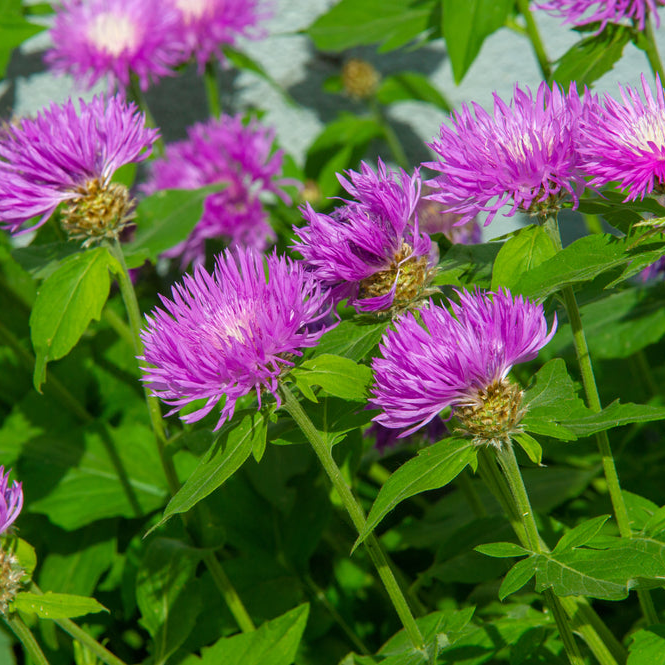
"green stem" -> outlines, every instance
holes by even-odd
[[[49,663],[35,638],[29,628],[27,627],[18,614],[15,613],[4,617],[6,623],[15,635],[20,641],[31,660],[34,665],[49,665]]]
[[[131,75],[130,84],[128,90],[128,94],[131,99],[145,115],[145,121],[147,126],[153,128],[159,128],[153,116],[142,92],[137,79],[135,75]],[[162,156],[164,153],[164,142],[160,135],[156,140],[154,144],[156,156]]]
[[[215,118],[219,118],[221,114],[221,103],[218,83],[217,78],[217,73],[214,60],[210,59],[206,63],[203,77],[210,114]]]
[[[589,604],[585,598],[564,597],[559,599],[561,604],[570,618],[574,629],[578,632],[601,665],[623,665],[627,659],[626,651]],[[501,506],[522,545],[528,548],[530,544],[526,530],[512,497],[511,492],[493,457],[483,445],[478,452],[479,472],[484,481]],[[546,552],[550,550],[541,538],[540,543],[541,551]]]
[[[380,105],[373,99],[370,104],[377,122],[381,127],[385,139],[397,165],[406,170],[409,170],[409,162],[404,149],[398,137]]]
[[[250,632],[255,630],[255,626],[239,596],[226,574],[222,566],[213,552],[209,551],[203,555],[203,560],[211,574],[218,588],[221,592],[232,614],[243,632]]]
[[[124,320],[112,309],[108,306],[106,306],[103,311],[103,316],[106,321],[120,338],[124,340],[130,347],[134,347],[134,339],[131,330]]]
[[[537,25],[529,8],[529,0],[517,0],[517,5],[520,12],[525,19],[527,32],[530,41],[540,67],[543,78],[549,82],[552,74],[550,63],[545,50]]]
[[[592,234],[599,234],[603,233],[602,221],[598,215],[592,214],[584,214],[583,217],[588,231]]]
[[[648,14],[645,23],[644,35],[646,39],[644,41],[644,50],[647,56],[648,61],[654,75],[659,75],[661,83],[661,85],[665,84],[665,69],[658,50],[650,14]]]
[[[363,508],[359,505],[345,481],[328,447],[297,400],[286,385],[282,383],[279,388],[283,398],[283,406],[303,432],[311,444],[322,465],[344,505],[359,534],[365,530],[366,520]],[[367,551],[376,568],[397,613],[415,649],[425,652],[424,640],[382,548],[374,534],[370,534],[364,541]]]
[[[508,442],[496,449],[496,455],[511,491],[515,505],[524,525],[530,549],[538,553],[542,552],[541,540],[527,493],[511,442]],[[547,589],[544,593],[545,600],[553,615],[571,665],[583,665],[584,662],[570,625],[568,617],[552,589]]]
[[[561,292],[573,335],[573,340],[588,407],[595,413],[601,412],[602,407],[579,308],[572,287],[566,285]],[[605,477],[620,535],[629,539],[633,535],[627,509],[621,489],[618,475],[607,431],[602,431],[595,435],[600,454]],[[660,623],[648,590],[637,590],[638,598],[646,620],[651,625]],[[561,237],[556,216],[551,216],[545,219],[543,226],[559,252],[562,248]]]
[[[115,239],[107,245],[111,253],[121,266],[121,270],[117,277],[118,284],[126,307],[135,355],[140,358],[143,354],[143,346],[140,334],[142,319],[136,295],[119,242]],[[167,442],[159,400],[150,393],[148,387],[144,384],[143,389],[158,452],[171,496],[175,495],[180,490],[180,484],[172,458],[165,450]],[[242,631],[254,630],[254,626],[241,600],[213,553],[204,556],[204,560],[221,594]],[[187,528],[187,517],[183,515],[183,521]]]

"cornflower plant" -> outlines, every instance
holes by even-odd
[[[633,665],[662,659],[665,564],[663,473],[663,283],[655,278],[664,258],[665,94],[653,30],[660,2],[485,2],[487,21],[479,21],[470,4],[433,1],[377,9],[376,0],[341,0],[306,30],[315,47],[328,51],[380,41],[386,49],[442,35],[456,79],[461,81],[484,37],[503,24],[530,40],[545,80],[533,87],[516,81],[510,99],[495,92],[491,112],[472,100],[446,115],[429,145],[403,146],[391,105],[407,99],[441,111],[450,105],[422,71],[385,75],[357,57],[340,57],[340,77],[349,104],[368,104],[371,114],[340,113],[313,142],[300,169],[265,114],[244,109],[230,88],[220,92],[217,67],[243,67],[280,88],[267,71],[242,52],[245,37],[262,38],[279,8],[269,2],[62,0],[54,6],[46,64],[85,85],[107,82],[108,94],[46,106],[32,117],[15,118],[0,127],[0,631],[0,663],[200,665],[422,665],[506,663]],[[187,71],[207,94],[209,113],[163,150],[142,91]],[[652,71],[600,96],[591,87],[631,40],[646,53]],[[553,13],[585,35],[553,68],[536,28],[540,10]],[[14,2],[12,20],[23,35],[35,32],[28,9]],[[500,214],[524,221],[517,230],[489,242]],[[559,224],[574,225],[577,239],[564,243]],[[323,201],[316,191],[342,195]]]

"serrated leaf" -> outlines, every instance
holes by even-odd
[[[531,552],[514,543],[508,542],[498,542],[496,543],[488,543],[479,545],[474,548],[477,551],[488,556],[496,558],[503,558],[520,557],[531,554]]]
[[[501,585],[498,593],[500,600],[504,600],[506,597],[519,590],[533,577],[536,572],[536,561],[534,555],[516,563],[507,573]]]
[[[306,31],[318,49],[326,51],[341,51],[354,46],[376,44],[384,44],[390,48],[397,48],[416,38],[429,27],[429,19],[434,4],[433,0],[415,3],[411,0],[341,0],[326,13],[318,18]]]
[[[523,273],[534,268],[555,255],[556,251],[544,228],[538,225],[531,225],[520,230],[503,244],[494,262],[491,287],[493,291],[501,287],[512,289]]]
[[[103,246],[73,255],[62,262],[58,269],[43,283],[38,291],[33,310],[30,317],[31,337],[36,356],[34,379],[35,388],[39,391],[45,377],[46,364],[50,361],[62,358],[74,347],[93,319],[99,320],[110,289],[110,269],[116,271],[120,269],[116,261]]]
[[[467,439],[451,437],[419,451],[418,456],[408,461],[396,470],[383,485],[371,509],[365,526],[354,545],[354,550],[371,533],[387,513],[403,500],[422,492],[443,487],[457,477],[468,464],[474,467],[476,463],[477,447]]]
[[[479,53],[485,38],[504,25],[513,6],[512,0],[468,0],[464,3],[457,0],[443,0],[443,30],[446,43],[446,49],[450,58],[455,80],[459,84]]]
[[[197,467],[179,491],[169,502],[157,527],[163,524],[173,515],[186,512],[220,486],[240,468],[250,455],[260,439],[265,439],[267,431],[267,422],[263,415],[254,411],[250,411],[236,415],[234,425],[227,425],[223,430],[218,440],[201,460]]]
[[[93,598],[67,594],[55,593],[49,591],[43,594],[37,594],[29,592],[19,592],[14,599],[13,608],[22,612],[35,614],[41,618],[54,620],[82,616],[92,613],[109,612],[106,608]]]
[[[142,200],[137,207],[136,233],[133,240],[122,247],[129,268],[139,267],[145,260],[156,261],[160,254],[184,241],[202,217],[205,199],[210,195],[221,191],[227,186],[223,183],[217,183],[198,189],[191,190],[183,189],[161,190]]]
[[[444,96],[432,85],[427,77],[417,72],[406,71],[390,75],[383,78],[375,96],[381,104],[388,105],[396,102],[412,100],[426,102],[447,112],[452,111],[452,106]]]
[[[555,555],[572,548],[583,546],[593,539],[609,518],[609,514],[593,518],[578,525],[566,533],[559,541],[553,551]]]
[[[575,81],[580,89],[584,86],[591,87],[594,82],[613,68],[616,62],[621,58],[624,48],[631,40],[631,30],[627,27],[612,23],[608,23],[600,34],[596,34],[585,38],[573,45],[558,61],[558,65],[553,74],[553,80],[562,85],[566,90],[571,82]]]
[[[326,392],[334,396],[352,400],[365,400],[368,395],[368,389],[373,379],[373,375],[371,369],[365,365],[359,364],[349,358],[327,354],[323,354],[305,361],[299,366],[291,371],[290,375],[299,387],[306,386],[319,386]]]
[[[292,665],[307,622],[309,605],[303,604],[281,616],[265,623],[254,631],[220,639],[211,647],[203,649],[200,665],[256,665]]]
[[[519,444],[533,463],[540,465],[542,461],[542,449],[538,441],[527,433],[525,432],[517,432],[511,435],[512,439]]]

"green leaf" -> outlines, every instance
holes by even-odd
[[[373,348],[377,345],[388,326],[387,322],[367,324],[352,320],[344,320],[331,330],[325,333],[314,350],[314,355],[329,354],[346,357],[357,362],[362,361]]]
[[[187,238],[202,216],[205,199],[210,195],[221,191],[227,186],[223,183],[217,183],[199,189],[191,190],[184,189],[159,191],[142,200],[137,207],[137,229],[134,239],[122,247],[129,268],[140,267],[147,259],[155,263],[160,254],[182,242]]]
[[[474,245],[454,244],[445,254],[439,264],[439,271],[444,274],[451,273],[457,276],[461,283],[469,283],[481,287],[489,287],[493,268],[493,264],[502,246],[499,242]]]
[[[590,413],[586,416],[578,416],[574,419],[562,421],[563,426],[575,432],[578,437],[586,436],[620,426],[635,423],[651,422],[665,419],[665,407],[629,403],[621,404],[617,399],[598,413]]]
[[[211,647],[203,649],[200,665],[265,665],[292,665],[306,624],[309,611],[309,604],[303,604],[281,616],[265,623],[254,631],[220,639]]]
[[[631,29],[625,26],[609,23],[600,34],[590,36],[574,44],[558,61],[558,65],[553,74],[553,80],[562,85],[566,90],[571,82],[575,81],[580,89],[584,86],[591,87],[593,83],[606,73],[613,69],[616,62],[621,58],[624,48],[631,40]]]
[[[141,612],[141,622],[153,638],[154,648],[154,663],[161,665],[183,643],[195,626],[198,615],[202,608],[201,598],[196,592],[194,572],[201,556],[200,552],[178,541],[164,538],[157,538],[150,543],[138,571],[136,581],[136,597],[138,606]]]
[[[39,618],[52,619],[61,619],[82,616],[92,613],[109,612],[106,608],[93,598],[67,594],[55,593],[49,591],[43,594],[36,594],[28,592],[19,592],[16,596],[13,603],[13,609],[27,613],[35,613]]]
[[[13,50],[27,40],[37,34],[45,30],[45,26],[36,25],[27,21],[23,16],[21,10],[21,3],[17,2],[13,8],[9,3],[3,3],[0,13],[0,78],[4,78],[6,74],[6,70]]]
[[[480,50],[485,38],[504,25],[513,7],[513,0],[468,0],[464,3],[457,0],[443,0],[443,30],[446,43],[446,48],[450,58],[455,80],[459,84],[474,61]]]
[[[536,572],[534,557],[532,556],[516,563],[509,571],[506,575],[500,587],[498,595],[502,601],[508,596],[519,590],[533,577]]]
[[[369,367],[357,363],[349,358],[327,354],[323,354],[305,361],[298,367],[291,371],[290,375],[301,389],[303,387],[320,386],[324,391],[334,396],[352,400],[365,400],[368,395],[368,389],[373,379],[373,374]]]
[[[665,665],[665,626],[659,625],[655,625],[638,631],[633,633],[630,638],[629,652],[627,665]]]
[[[15,553],[21,566],[24,569],[26,578],[31,578],[37,563],[37,559],[35,549],[28,543],[25,540],[18,538]]]
[[[503,244],[494,262],[491,289],[496,290],[500,287],[512,289],[519,280],[522,274],[534,268],[555,255],[556,251],[549,237],[543,227],[538,225],[532,225],[521,229]]]
[[[417,72],[406,71],[390,75],[382,79],[380,86],[376,93],[376,98],[381,104],[388,105],[396,102],[409,100],[422,101],[449,113],[453,108],[448,101],[430,82],[429,78]]]
[[[468,465],[475,466],[476,462],[477,448],[469,439],[450,437],[419,451],[418,456],[406,462],[394,472],[382,487],[371,509],[365,526],[354,545],[354,549],[365,540],[388,512],[405,499],[425,491],[443,487],[449,483]]]
[[[70,256],[82,252],[81,247],[72,242],[60,242],[41,245],[36,245],[32,244],[26,247],[15,248],[12,252],[12,257],[28,272],[36,279],[42,280],[47,278],[60,267],[61,263]]]
[[[261,439],[266,439],[267,423],[263,414],[252,411],[238,413],[234,419],[238,424],[225,426],[218,441],[212,446],[183,486],[168,504],[161,519],[156,528],[164,523],[175,514],[186,512],[219,487],[241,467]]]
[[[318,50],[339,52],[355,46],[379,43],[384,45],[383,50],[396,49],[414,39],[428,29],[430,16],[435,2],[431,0],[416,3],[411,0],[342,0],[321,16],[306,30]]]
[[[627,263],[631,257],[626,251],[627,245],[625,241],[608,234],[592,234],[578,239],[551,258],[525,273],[517,281],[512,291],[533,298],[542,298],[567,286],[590,280],[604,272]]]
[[[578,525],[566,533],[559,541],[552,552],[556,555],[566,550],[582,546],[586,544],[594,538],[609,518],[609,514],[593,518]]]
[[[39,391],[45,379],[47,362],[64,357],[76,344],[92,319],[99,320],[110,289],[109,269],[115,271],[120,269],[116,262],[105,247],[99,247],[74,255],[62,262],[59,268],[48,278],[44,281],[38,292],[30,319],[31,337],[36,356],[34,379],[35,388]]]
[[[479,552],[488,556],[496,558],[505,558],[520,557],[531,554],[531,552],[514,543],[508,542],[498,542],[496,543],[489,543],[476,546],[474,549]]]
[[[533,463],[540,465],[542,461],[542,448],[537,440],[525,432],[518,432],[511,435],[512,439],[519,444]]]

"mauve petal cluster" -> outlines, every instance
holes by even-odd
[[[400,169],[396,178],[380,159],[377,172],[363,161],[360,172],[347,171],[348,179],[338,174],[338,178],[344,189],[357,200],[344,200],[345,205],[337,208],[330,214],[316,213],[309,203],[300,209],[308,225],[294,230],[299,239],[293,246],[323,285],[330,289],[333,300],[338,301],[345,298],[360,311],[378,311],[390,308],[395,298],[400,276],[410,263],[422,259],[425,271],[429,268],[432,245],[428,235],[420,233],[416,209],[420,198],[421,180],[418,169],[411,175]],[[378,275],[385,275],[387,280],[385,292],[375,295],[364,285]]]
[[[556,327],[556,319],[549,333],[542,305],[533,303],[520,296],[513,297],[507,289],[494,293],[458,291],[460,304],[451,303],[451,311],[434,304],[420,310],[421,324],[411,312],[395,322],[395,328],[386,332],[380,345],[382,357],[373,359],[375,380],[371,405],[383,412],[374,419],[385,427],[404,428],[403,436],[430,422],[443,408],[473,405],[477,400],[478,392],[505,378],[515,364],[535,359],[539,350],[553,337]]]
[[[71,74],[78,83],[89,87],[105,77],[111,89],[115,86],[125,89],[130,88],[132,75],[136,76],[141,88],[145,90],[159,78],[173,74],[173,69],[186,58],[186,46],[183,39],[180,14],[161,0],[60,0],[55,6],[56,15],[50,34],[54,46],[45,54],[45,62],[57,73]]]
[[[425,165],[442,173],[426,184],[439,191],[429,197],[448,207],[448,212],[461,214],[460,225],[483,211],[489,212],[485,225],[489,224],[500,208],[512,202],[508,215],[513,215],[519,209],[527,211],[549,207],[549,203],[566,193],[572,197],[575,206],[585,186],[583,175],[579,168],[576,140],[578,119],[595,100],[588,94],[581,100],[573,83],[566,95],[555,83],[551,90],[543,81],[534,98],[528,87],[523,90],[516,84],[512,105],[507,105],[495,92],[493,115],[489,114],[477,104],[463,105],[459,112],[454,112],[451,125],[442,124],[439,135],[430,145],[440,158]]]
[[[107,184],[117,169],[123,165],[145,159],[158,135],[157,131],[145,127],[145,118],[132,103],[127,103],[116,96],[107,99],[98,95],[89,104],[80,99],[78,113],[72,100],[62,105],[53,104],[39,113],[35,118],[24,118],[14,125],[6,125],[0,132],[0,224],[15,234],[23,224],[34,217],[41,217],[36,223],[21,232],[37,228],[47,220],[61,202],[77,198],[91,181]]]
[[[626,200],[642,199],[656,189],[661,193],[665,184],[665,98],[660,79],[656,76],[656,93],[654,97],[644,75],[641,78],[645,101],[643,101],[638,90],[630,87],[620,87],[622,101],[618,101],[606,94],[603,106],[597,105],[580,124],[579,150],[585,172],[593,177],[590,185],[601,186],[616,181],[622,189],[628,189]]]
[[[662,0],[549,0],[545,2],[538,2],[535,6],[563,19],[564,24],[584,25],[600,21],[600,31],[609,23],[619,23],[624,19],[636,21],[640,30],[644,30],[646,19],[649,13],[653,13],[657,25],[659,25],[659,19],[656,8],[665,4]]]
[[[205,262],[205,244],[207,239],[223,239],[233,246],[248,247],[263,251],[274,236],[262,198],[273,194],[289,204],[291,200],[281,187],[292,182],[279,177],[282,171],[283,150],[273,151],[274,131],[254,120],[245,125],[241,116],[223,115],[219,118],[196,124],[188,130],[188,138],[167,146],[164,157],[151,162],[149,177],[142,191],[150,194],[162,189],[176,188],[193,189],[216,183],[223,183],[227,186],[221,191],[210,195],[205,200],[203,215],[187,240],[165,253],[167,257],[181,257],[181,265]]]
[[[317,282],[300,264],[274,254],[267,258],[267,280],[262,256],[249,249],[219,256],[212,275],[199,265],[172,289],[172,299],[162,298],[163,308],[156,308],[147,318],[147,327],[141,334],[145,349],[142,364],[143,378],[155,395],[173,407],[168,416],[197,400],[206,400],[197,410],[180,417],[186,422],[194,422],[204,417],[225,397],[216,429],[233,416],[236,400],[254,390],[261,405],[261,391],[272,392],[279,404],[278,383],[280,375],[293,364],[291,357],[303,355],[301,349],[314,346],[329,327],[316,325],[331,311]]]
[[[186,43],[188,57],[195,57],[201,72],[204,68],[206,63],[212,56],[223,58],[222,47],[235,45],[239,37],[259,38],[265,34],[256,26],[271,16],[264,0],[170,0],[170,4],[177,10],[180,16],[182,35]]]
[[[14,480],[11,486],[9,484],[10,469],[5,475],[4,466],[0,466],[0,534],[4,533],[14,523],[22,509],[23,503],[23,497],[22,484]]]

